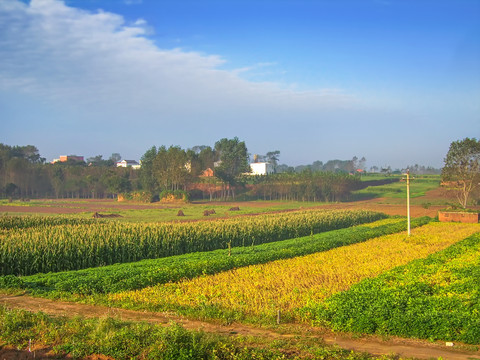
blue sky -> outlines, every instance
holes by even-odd
[[[451,142],[468,137],[480,138],[480,0],[345,0],[289,1],[117,0],[0,0],[0,142],[12,145],[35,144],[47,160],[66,154],[109,157],[115,151],[127,159],[138,159],[152,145],[179,145],[184,148],[200,145],[213,145],[217,140],[236,136],[245,141],[251,154],[280,150],[280,162],[294,165],[364,156],[368,167],[390,165],[395,169],[416,163],[440,167]]]

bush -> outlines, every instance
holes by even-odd
[[[172,190],[165,190],[161,192],[159,197],[161,202],[179,202],[177,201],[188,202],[189,200],[189,195],[186,191],[180,190],[170,191]]]

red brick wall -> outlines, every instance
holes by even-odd
[[[439,212],[439,221],[444,222],[452,222],[473,223],[478,223],[479,221],[479,214],[477,213],[459,212]]]

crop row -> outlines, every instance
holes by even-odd
[[[143,259],[164,257],[200,251],[209,251],[228,247],[251,246],[347,227],[384,218],[384,214],[367,211],[336,210],[332,211],[312,210],[205,222],[188,223],[130,224],[115,222],[12,229],[0,236],[0,275],[27,275],[43,272],[52,272],[81,269],[112,264],[138,261]]]
[[[114,265],[74,271],[44,274],[38,274],[25,277],[18,277],[12,276],[0,277],[0,287],[14,287],[43,292],[52,292],[58,291],[84,294],[105,293],[139,289],[149,286],[171,282],[186,278],[191,278],[205,274],[212,274],[240,267],[281,259],[292,258],[364,241],[374,237],[401,231],[406,228],[406,219],[392,218],[363,225],[321,233],[304,237],[263,244],[253,247],[237,247],[232,249],[228,257],[229,251],[224,249],[207,252],[199,252],[163,258],[143,260],[138,262]],[[431,218],[419,218],[412,222],[413,227],[419,226],[429,222]]]
[[[146,288],[141,290],[110,294],[108,298],[112,304],[124,304],[160,310],[178,310],[191,309],[198,311],[205,309],[215,309],[219,312],[236,312],[240,316],[252,316],[273,319],[278,309],[287,316],[307,320],[313,317],[316,309],[327,297],[344,290],[366,278],[374,277],[392,268],[439,251],[479,230],[477,224],[458,224],[430,223],[417,229],[410,238],[404,232],[385,236],[359,243],[301,257],[239,268],[217,274]]]
[[[316,311],[315,316],[316,321],[325,322],[337,330],[397,335],[401,336],[450,340],[480,345],[480,232],[442,251],[428,257],[394,269],[377,278],[365,280],[354,286],[347,292],[337,294],[328,299],[325,304]]]
[[[102,221],[95,219],[86,219],[77,217],[61,216],[16,216],[4,215],[0,217],[0,230],[22,229],[27,228],[49,227],[53,226],[64,225],[89,225],[97,223]]]

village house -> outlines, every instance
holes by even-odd
[[[141,165],[141,164],[134,160],[123,160],[116,163],[117,168],[118,167],[131,167],[134,169],[140,169]]]

